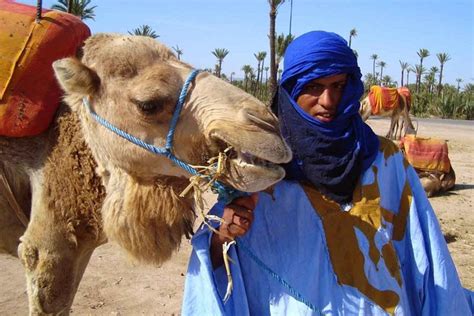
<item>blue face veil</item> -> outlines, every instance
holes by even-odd
[[[358,112],[360,105],[359,101],[363,93],[363,85],[360,72],[355,55],[344,39],[337,34],[320,31],[313,31],[296,38],[287,48],[284,58],[284,67],[276,101],[278,101],[278,115],[280,120],[282,133],[294,153],[294,160],[285,166],[287,173],[287,178],[292,179],[309,181],[314,185],[326,196],[339,203],[347,203],[352,201],[352,195],[361,173],[367,169],[375,159],[379,146],[378,138],[367,124],[363,122]],[[318,78],[332,76],[338,74],[348,74],[347,83],[340,102],[335,119],[328,123],[322,122],[304,112],[295,101],[306,84]]]

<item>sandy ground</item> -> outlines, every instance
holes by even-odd
[[[132,266],[117,246],[110,244],[103,245],[96,250],[82,280],[71,311],[72,315],[179,315],[188,257],[191,249],[188,241],[183,241],[182,247],[171,260],[161,267]],[[450,157],[458,179],[454,190],[430,200],[437,214],[463,284],[467,288],[474,289],[474,213],[473,209],[474,195],[474,123],[460,124],[453,121],[440,123],[436,121],[420,121],[418,135],[428,137],[437,137],[449,140]],[[28,310],[25,281],[22,266],[16,258],[1,253],[0,258],[0,315],[26,315]],[[388,126],[388,120],[370,119],[369,123],[377,133],[384,135]]]

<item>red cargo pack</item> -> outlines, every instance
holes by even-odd
[[[43,10],[43,16],[39,23],[35,22],[36,14],[36,7],[22,4],[7,0],[0,0],[0,135],[14,137],[32,136],[41,133],[49,126],[60,103],[61,91],[54,76],[52,64],[55,60],[69,56],[74,55],[77,49],[90,34],[90,30],[81,20],[74,16],[66,13],[48,10]]]

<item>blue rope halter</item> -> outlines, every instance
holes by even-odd
[[[97,122],[116,134],[138,146],[143,148],[155,154],[165,156],[178,166],[185,170],[192,175],[196,175],[200,174],[198,171],[174,155],[172,151],[173,147],[173,140],[174,134],[183,105],[187,96],[189,86],[200,71],[201,70],[193,70],[186,80],[183,86],[172,118],[170,124],[169,130],[166,139],[166,143],[164,148],[155,146],[145,142],[138,138],[120,129],[101,117],[92,110],[89,100],[85,96],[83,99],[83,103],[86,107],[91,115]],[[245,195],[245,193],[227,186],[218,181],[212,183],[212,188],[218,195],[218,200],[223,201],[227,204],[237,197]]]

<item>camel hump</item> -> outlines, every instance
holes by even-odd
[[[369,101],[372,108],[372,114],[379,115],[385,112],[388,112],[399,106],[399,94],[396,88],[392,88],[377,86],[371,86],[369,93]]]
[[[55,60],[73,55],[85,39],[90,36],[90,30],[82,21],[75,16],[57,11],[43,10],[43,17],[39,24],[35,21],[36,13],[36,7],[13,2],[0,2],[0,28],[4,34],[9,34],[0,39],[0,55],[2,59],[0,66],[0,135],[14,137],[32,136],[43,132],[51,122],[60,102],[61,92],[53,73],[52,64]]]
[[[411,93],[409,89],[407,87],[403,86],[404,87],[399,87],[397,90],[400,96],[404,98],[406,102],[407,109],[409,112],[411,105]]]

